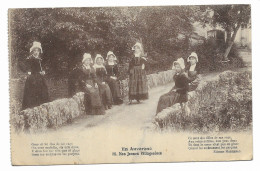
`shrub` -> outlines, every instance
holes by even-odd
[[[192,48],[191,51],[195,51],[198,55],[201,69],[201,72],[204,73],[212,71],[222,71],[234,68],[239,68],[244,66],[243,60],[241,59],[239,55],[239,51],[235,43],[233,46],[229,54],[229,56],[230,62],[226,63],[222,62],[223,55],[225,51],[225,45],[218,44],[218,45],[213,44],[209,41],[206,41],[205,43]]]
[[[246,72],[239,73],[228,71],[222,73],[214,79],[210,81],[205,82],[201,82],[199,86],[195,91],[191,93],[191,97],[187,105],[188,105],[191,111],[191,115],[187,115],[183,113],[179,104],[176,104],[169,108],[165,109],[161,112],[157,114],[155,120],[159,127],[163,129],[168,128],[176,130],[185,130],[195,132],[222,131],[241,131],[251,129],[252,117],[252,93],[251,76],[251,72],[246,71]]]

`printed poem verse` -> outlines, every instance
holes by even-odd
[[[239,142],[238,144],[238,141],[234,139],[233,140],[231,136],[197,136],[193,137],[189,136],[188,139],[188,149],[191,150],[212,150],[214,154],[215,153],[238,153],[242,152],[238,149]]]
[[[78,156],[80,155],[80,151],[79,146],[73,145],[73,143],[31,143],[31,152],[32,156],[36,157],[53,156]]]

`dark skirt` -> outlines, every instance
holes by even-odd
[[[148,99],[148,86],[146,74],[145,70],[142,69],[141,66],[134,66],[132,70],[131,68],[129,79],[129,100],[143,100]]]
[[[32,74],[34,75],[29,75],[26,80],[24,90],[22,106],[22,110],[27,109],[25,108],[30,108],[38,106],[44,103],[49,102],[49,95],[47,85],[43,75],[37,74]]]
[[[111,78],[109,78],[107,82],[110,88],[112,94],[113,102],[113,103],[117,105],[118,104],[122,104],[123,102],[120,90],[120,86],[118,80],[115,80]]]
[[[185,94],[181,94],[177,92],[171,91],[161,96],[158,103],[156,114],[160,112],[164,109],[168,107],[170,107],[175,104],[178,103],[183,103],[188,101],[188,97],[187,93]]]
[[[88,85],[89,84],[93,87],[89,88],[85,87],[85,91],[84,100],[85,110],[86,114],[93,115],[101,115],[105,114],[105,110],[103,105],[101,99],[100,93],[98,88],[95,88],[93,83],[92,81],[88,81]]]
[[[103,106],[106,108],[112,105],[112,95],[109,87],[107,83],[105,84],[100,84],[99,87],[100,94],[102,101]]]
[[[195,80],[196,81],[192,81],[189,85],[189,92],[192,91],[196,90],[199,84],[199,81]]]
[[[194,83],[193,85],[192,82],[189,86],[189,92],[192,91],[196,90],[196,89],[198,86],[198,84]]]

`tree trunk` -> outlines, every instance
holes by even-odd
[[[228,44],[231,40],[231,33],[232,33],[230,28],[227,28],[226,33],[227,31],[226,44],[226,49],[228,46]]]
[[[228,59],[229,61],[228,56],[232,47],[234,43],[235,42],[230,41],[228,44],[227,48],[226,49],[223,57],[223,61],[228,61]]]
[[[232,36],[230,40],[229,41],[227,36],[228,43],[227,41],[227,46],[223,57],[223,61],[228,61],[228,59],[229,61],[228,56],[232,47],[234,43],[235,38],[240,27],[241,23],[238,23],[237,27],[236,27]]]

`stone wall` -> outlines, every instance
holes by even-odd
[[[84,93],[80,92],[75,95],[71,98],[68,98],[60,99],[47,103],[41,105],[37,107],[27,109],[22,111],[18,114],[14,115],[11,119],[12,124],[17,131],[25,131],[34,132],[39,130],[43,131],[47,129],[48,128],[57,128],[66,123],[68,123],[72,121],[72,119],[76,118],[81,115],[84,114],[84,107],[83,103],[84,99]]]
[[[57,128],[64,124],[68,123],[79,116],[84,114],[84,107],[83,103],[84,99],[84,93],[80,92],[75,95],[71,98],[66,98],[55,100],[51,102],[40,105],[40,106],[24,110],[20,112],[11,114],[11,123],[17,131],[27,131],[32,132],[39,131],[43,131],[49,128]],[[165,71],[153,74],[147,76],[148,82],[149,87],[151,88],[169,83],[173,81],[172,78],[174,73],[173,69],[168,71]],[[123,92],[124,97],[127,97],[128,89],[128,80],[124,80],[120,83],[123,87]]]

